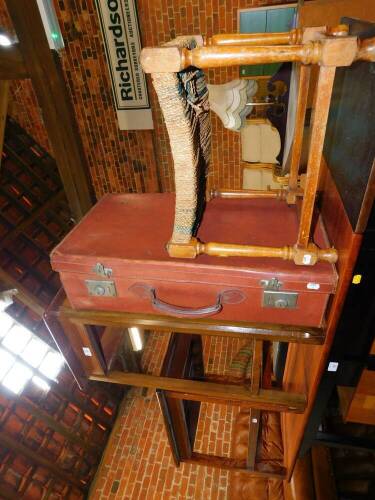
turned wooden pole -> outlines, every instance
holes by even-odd
[[[298,186],[298,177],[303,141],[304,123],[305,119],[308,95],[311,66],[300,65],[299,70],[299,74],[296,112],[293,143],[291,153],[291,157],[289,181],[289,191],[292,192],[296,191]],[[295,203],[295,196],[292,195],[293,200],[287,198],[289,203]]]
[[[228,244],[215,242],[203,243],[199,242],[199,245],[197,249],[198,254],[204,254],[212,256],[225,257],[258,257],[279,258],[285,260],[292,260],[292,248],[287,246],[281,247],[276,247],[256,246],[248,245]]]
[[[236,45],[253,45],[257,46],[262,45],[266,45],[270,46],[273,45],[296,44],[302,43],[302,29],[294,29],[289,32],[271,33],[244,33],[220,34],[214,35],[207,40],[207,45],[219,45],[223,46]]]
[[[300,44],[303,40],[303,36],[306,28],[296,28],[288,32],[270,33],[245,33],[217,34],[207,39],[206,45],[223,45],[227,46],[232,45],[245,45],[250,46],[269,45]],[[316,39],[323,34],[331,36],[340,37],[347,36],[349,29],[348,25],[342,24],[333,27],[319,26],[321,27],[308,28],[310,38],[312,32],[316,34]]]
[[[313,265],[319,261],[323,261],[333,263],[337,261],[337,251],[331,248],[327,249],[320,249],[313,243],[309,243],[306,248],[300,248],[296,246],[272,247],[223,243],[213,242],[203,243],[193,237],[189,243],[183,244],[169,242],[167,246],[167,250],[170,256],[176,258],[195,258],[199,255],[204,254],[217,257],[255,257],[278,258],[285,260],[292,260],[298,265]]]
[[[236,199],[260,199],[258,198],[275,199],[284,200],[286,195],[286,191],[282,189],[274,190],[254,190],[250,189],[236,190],[227,189],[225,190],[212,190],[210,193],[210,198]]]
[[[197,47],[191,50],[185,48],[173,47],[144,48],[141,53],[141,62],[144,73],[153,73],[178,72],[191,66],[202,68],[210,68],[239,65],[250,65],[267,63],[286,62],[302,62],[305,64],[312,64],[320,62],[322,46],[319,42],[310,42],[303,45],[252,46],[248,47],[244,46],[209,46]]]
[[[314,107],[312,129],[308,160],[304,195],[301,212],[299,229],[297,241],[297,247],[302,248],[307,248],[309,243],[314,206],[321,168],[321,163],[326,129],[335,74],[336,67],[321,67],[319,71],[319,76],[315,96],[315,103]]]
[[[210,68],[240,65],[248,65],[287,62],[300,62],[304,64],[318,64],[329,67],[350,66],[356,58],[371,61],[375,58],[374,42],[371,40],[358,46],[357,37],[332,37],[319,39],[319,41],[308,41],[300,45],[243,46],[200,46],[190,50],[176,46],[150,47],[142,49],[140,60],[144,73],[169,73],[178,72],[192,66],[200,68]]]

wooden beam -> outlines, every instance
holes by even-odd
[[[259,395],[255,395],[249,400],[232,399],[232,394],[227,394],[227,398],[220,398],[209,395],[204,396],[193,392],[188,392],[166,391],[166,396],[171,398],[210,403],[239,406],[244,409],[252,408],[271,411],[290,413],[303,413],[306,402],[304,395],[293,393],[287,393],[280,390],[273,391],[271,390],[262,390]],[[222,382],[218,383],[224,387],[229,387]],[[289,401],[285,401],[284,396],[286,396]]]
[[[81,363],[87,376],[88,376],[94,373],[104,375],[107,371],[107,367],[99,341],[92,331],[92,327],[87,325],[70,322],[63,319],[60,323],[65,333],[67,342],[72,346],[76,354],[77,358],[81,360]],[[90,355],[85,355],[83,350],[88,348],[90,351]],[[66,348],[61,351],[64,352]]]
[[[279,391],[261,389],[258,394],[252,394],[243,386],[231,384],[221,384],[191,380],[166,377],[161,377],[152,375],[135,373],[112,371],[107,376],[103,375],[91,375],[90,380],[140,387],[146,387],[156,389],[162,389],[168,391],[166,396],[178,399],[194,400],[208,402],[215,402],[221,404],[229,404],[259,408],[274,411],[296,412],[297,413],[303,412],[306,405],[306,399],[304,395]]]
[[[85,391],[87,383],[87,377],[82,362],[82,356],[77,356],[75,349],[74,334],[74,329],[72,329],[71,322],[56,317],[56,312],[61,304],[66,298],[64,290],[61,288],[50,303],[43,317],[46,326],[51,336],[60,352],[63,356],[68,367],[81,390]]]
[[[51,476],[57,478],[63,482],[74,486],[80,490],[85,492],[88,486],[84,486],[80,480],[74,476],[63,471],[61,467],[49,459],[43,457],[41,454],[34,451],[13,438],[4,431],[0,431],[0,441],[3,445],[5,447],[18,454],[24,455],[28,459],[32,461],[33,463],[45,468],[51,473]]]
[[[0,169],[1,167],[1,161],[2,157],[1,152],[2,154],[4,143],[4,136],[6,124],[7,112],[8,108],[9,92],[9,84],[10,84],[9,80],[0,80]]]
[[[279,325],[271,324],[221,321],[210,319],[195,319],[179,318],[150,314],[81,310],[75,310],[68,307],[61,307],[59,314],[73,321],[91,325],[115,326],[120,327],[138,327],[155,331],[172,331],[191,335],[192,332],[203,335],[232,337],[237,338],[251,338],[292,343],[320,344],[324,343],[324,330],[319,328],[288,325]]]
[[[19,45],[23,58],[40,106],[48,135],[70,207],[76,220],[80,220],[92,205],[92,196],[87,164],[78,128],[58,55],[55,51],[50,50],[36,0],[5,0],[8,10],[19,40]]]
[[[46,307],[39,298],[35,296],[30,292],[20,283],[4,270],[5,269],[0,268],[0,282],[4,283],[6,287],[17,289],[19,291],[16,295],[17,300],[18,300],[28,307],[35,313],[39,316],[42,317],[45,311]]]
[[[4,80],[23,79],[29,77],[24,61],[23,57],[20,50],[19,43],[7,47],[3,46],[0,46],[0,80]]]
[[[246,468],[246,460],[223,457],[193,452],[191,459],[182,460],[184,462],[196,465],[200,465],[228,470],[233,472],[235,471],[248,473],[251,477],[259,477],[270,478],[285,479],[286,475],[284,467],[275,465],[273,467],[273,471],[269,470],[265,471],[258,470],[250,471]]]

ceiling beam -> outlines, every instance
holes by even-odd
[[[7,114],[8,107],[9,93],[9,86],[10,80],[0,80],[0,152],[3,152],[5,130]],[[0,155],[0,168],[1,166],[1,157]],[[1,59],[0,62],[1,65]]]
[[[54,463],[54,462],[31,449],[12,437],[11,435],[4,431],[0,430],[0,442],[4,447],[9,449],[17,454],[22,454],[34,464],[45,468],[50,472],[51,476],[67,484],[75,487],[82,491],[87,491],[87,486],[80,481],[79,478],[72,474],[64,471],[60,465]]]
[[[19,47],[41,109],[48,136],[64,187],[71,210],[76,221],[80,220],[93,204],[93,194],[88,172],[88,168],[73,108],[65,80],[58,53],[50,49],[36,0],[6,0],[8,10],[19,41]]]
[[[7,288],[13,289],[17,289],[16,298],[23,304],[28,307],[36,314],[42,318],[46,308],[42,301],[28,290],[20,283],[7,272],[4,269],[0,268],[0,285],[2,284]]]
[[[20,50],[19,43],[8,46],[0,46],[0,80],[6,80],[21,79],[28,78],[28,73],[24,61],[23,57]]]

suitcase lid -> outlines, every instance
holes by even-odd
[[[169,257],[165,247],[171,235],[174,215],[174,193],[156,194],[112,194],[104,196],[58,245],[51,254],[52,268],[58,272],[83,274],[87,277],[96,276],[95,266],[99,264],[112,270],[112,277],[136,277],[206,283],[221,283],[234,286],[262,287],[261,281],[276,278],[283,283],[283,289],[328,293],[334,292],[337,281],[337,274],[332,264],[318,263],[314,266],[297,266],[293,262],[270,258],[213,257],[202,254],[195,259],[178,259]],[[217,241],[225,243],[273,246],[294,245],[297,237],[298,220],[295,206],[288,207],[284,201],[270,200],[234,200],[214,199],[207,204],[197,238],[204,242]],[[315,230],[314,240],[318,246],[330,246],[320,217]]]

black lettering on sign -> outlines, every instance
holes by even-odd
[[[109,10],[113,12],[118,10],[118,1],[116,0],[108,0],[107,4],[109,9]]]
[[[106,55],[109,67],[115,106],[119,116],[119,120],[123,125],[126,120],[124,115],[120,116],[119,111],[150,109],[146,84],[146,80],[139,62],[140,37],[136,6],[136,0],[94,0],[97,8],[106,51]]]
[[[130,101],[134,100],[134,89],[132,88],[130,71],[127,51],[124,39],[124,31],[121,22],[121,18],[118,11],[119,7],[118,0],[107,0],[108,8],[111,12],[109,17],[111,24],[108,29],[113,34],[113,42],[116,52],[117,63],[115,69],[119,77],[121,83],[117,84],[120,88],[120,96],[123,101]]]

